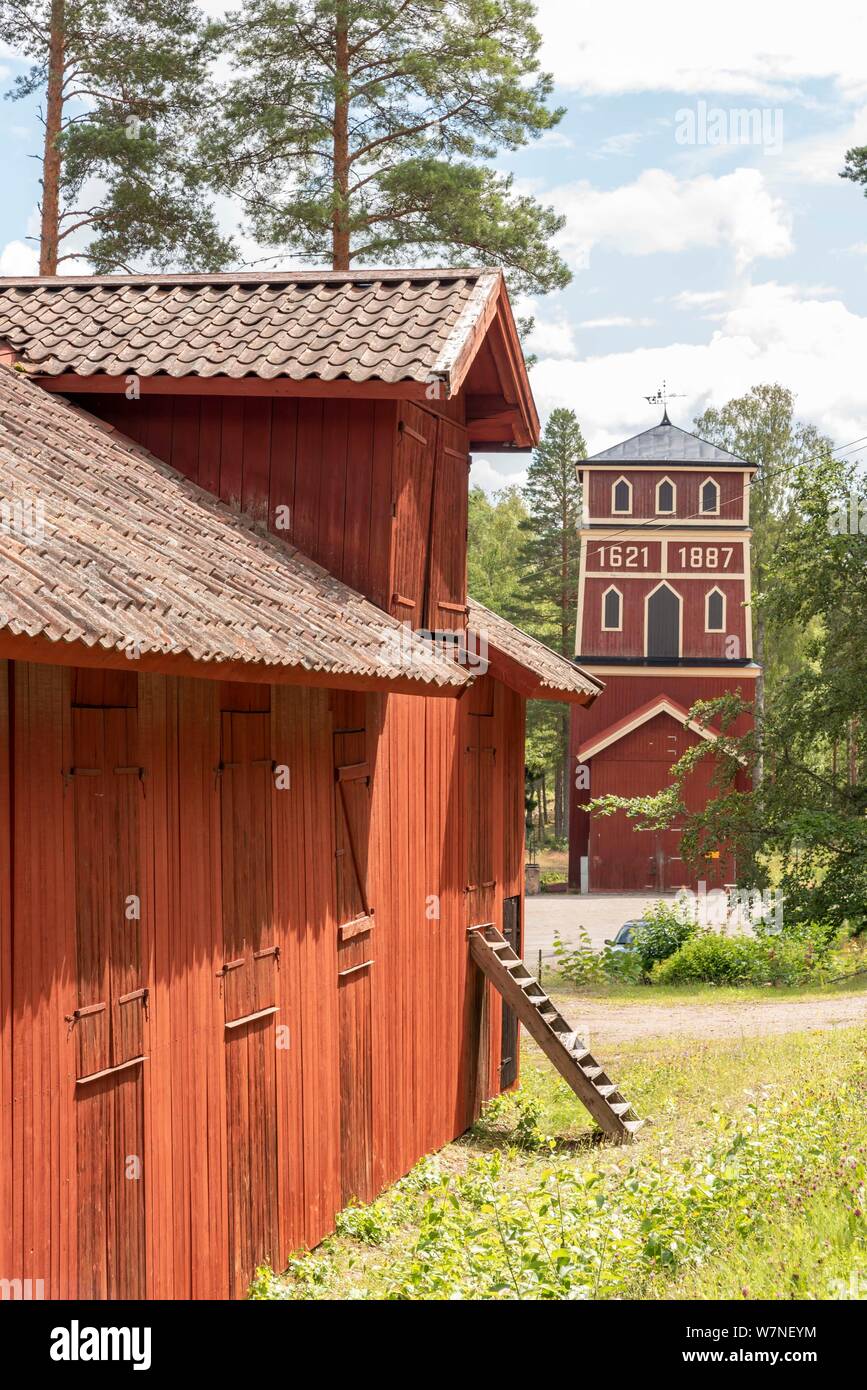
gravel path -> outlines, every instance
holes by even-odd
[[[593,1039],[591,1046],[638,1041],[648,1038],[681,1036],[708,1039],[829,1029],[867,1023],[867,996],[866,992],[803,1000],[732,1003],[648,1004],[643,1003],[611,1005],[562,997],[559,1002],[566,1016],[585,1037],[588,1030]]]

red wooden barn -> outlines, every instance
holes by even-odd
[[[522,927],[524,705],[533,695],[590,704],[601,684],[469,600],[465,591],[468,451],[533,445],[538,424],[503,280],[493,271],[359,273],[0,281],[0,502],[0,1275],[42,1282],[46,1296],[192,1298],[241,1295],[260,1260],[280,1267],[292,1249],[321,1240],[348,1199],[366,1199],[470,1124],[482,1101],[516,1078],[516,1025],[469,956],[467,926],[493,922],[519,947]],[[459,634],[464,659],[416,634],[425,629]],[[487,667],[474,665],[467,623],[487,644]]]
[[[751,636],[749,492],[755,466],[672,424],[666,413],[659,424],[580,463],[584,501],[576,658],[606,685],[605,696],[583,720],[572,717],[571,742],[573,785],[570,824],[570,885],[588,891],[666,891],[695,885],[695,873],[681,857],[681,826],[653,832],[640,829],[621,811],[610,817],[590,816],[586,802],[608,794],[628,797],[653,795],[671,784],[670,770],[690,745],[719,736],[717,726],[703,727],[688,717],[694,703],[737,691],[750,702],[760,667],[753,661]],[[684,800],[689,810],[701,810],[716,792],[712,781],[713,761],[705,758],[685,782]],[[705,867],[705,882],[718,887],[735,876],[736,866],[724,853]],[[745,733],[750,720],[742,715],[730,732]]]

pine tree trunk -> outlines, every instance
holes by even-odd
[[[339,271],[350,270],[351,255],[349,219],[349,42],[347,6],[344,2],[337,5],[336,19],[335,82],[335,100],[333,122],[333,202],[332,225],[332,269]]]
[[[52,276],[57,274],[59,250],[61,156],[58,143],[62,128],[63,104],[63,85],[65,61],[65,0],[51,0],[50,28],[42,182],[39,274]]]

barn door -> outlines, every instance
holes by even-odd
[[[437,419],[407,403],[402,410],[395,456],[392,504],[391,580],[390,613],[418,629],[425,625],[425,587],[429,547],[434,463],[437,434]]]
[[[365,697],[355,693],[334,694],[333,705],[335,864],[341,1115],[341,1185],[344,1204],[352,1199],[369,1200],[373,1197],[372,1144],[372,1042],[373,936],[374,916],[368,893],[368,865],[370,828],[371,770],[368,758]]]
[[[227,1096],[230,1284],[234,1296],[242,1296],[258,1264],[278,1261],[276,1036],[278,947],[273,938],[271,835],[273,780],[269,712],[226,712],[222,713],[220,766],[223,962],[218,975],[223,996]]]
[[[74,1045],[79,1219],[79,1291],[83,1298],[145,1298],[143,1077],[148,996],[141,939],[143,882],[141,837],[143,825],[144,770],[138,765],[136,708],[81,707],[72,710],[73,765],[67,778],[72,785],[76,924],[76,1007],[67,1021]]]
[[[475,926],[493,922],[496,886],[495,870],[494,817],[496,750],[494,743],[494,685],[488,677],[477,682],[466,698],[470,702],[466,721],[468,736],[465,751],[465,784],[467,871],[466,891],[467,903],[467,926]]]
[[[505,1089],[515,1083],[518,1073],[518,1019],[515,1011],[503,1003],[502,1008],[501,1055],[500,1072],[500,1090]],[[520,899],[517,895],[503,899],[503,936],[518,956],[522,955],[520,932]]]

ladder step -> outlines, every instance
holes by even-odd
[[[631,1105],[626,1102],[610,1104],[611,1110],[619,1117],[631,1110]]]
[[[640,1130],[646,1121],[639,1119],[631,1120],[623,1121],[623,1126],[630,1134],[634,1134]]]
[[[589,1080],[593,1080],[598,1076],[603,1075],[603,1068],[599,1066],[589,1066],[591,1067],[582,1068],[584,1074]]]
[[[603,1098],[607,1098],[618,1091],[617,1085],[611,1084],[604,1084],[595,1088]]]
[[[529,1002],[530,1002],[536,1005],[548,1002],[547,996],[543,994],[539,994],[535,995],[528,995]]]
[[[510,944],[504,941],[501,942],[491,941],[486,938],[484,938],[491,950],[498,953],[501,952],[511,950]]]
[[[558,1011],[552,1009],[549,1011],[540,1011],[540,1015],[547,1023],[559,1017]]]

